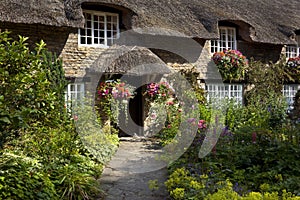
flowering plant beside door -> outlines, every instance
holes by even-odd
[[[121,110],[125,115],[126,119],[128,118],[127,113],[127,104],[129,99],[134,97],[134,88],[130,85],[126,83],[119,80],[107,80],[109,81],[101,82],[97,88],[97,95],[96,99],[98,104],[97,105],[103,118],[105,117],[118,123],[118,117],[120,113]]]

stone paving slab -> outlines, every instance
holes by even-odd
[[[167,179],[167,169],[165,163],[156,159],[156,156],[160,153],[160,149],[155,141],[147,140],[136,140],[132,139],[121,140],[120,147],[108,165],[106,166],[100,179],[101,188],[106,194],[105,200],[164,200],[169,199],[164,183]],[[148,184],[149,180],[157,180],[157,182],[160,187],[156,190],[151,190]]]

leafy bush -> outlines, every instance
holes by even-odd
[[[200,159],[198,153],[206,135],[205,129],[200,130],[195,139],[192,145],[178,161],[174,162],[170,168],[170,175],[169,180],[174,179],[173,172],[183,167],[188,170],[187,174],[198,179],[206,173],[208,177],[202,190],[206,194],[210,194],[208,199],[255,199],[255,195],[258,199],[269,198],[280,199],[286,194],[281,191],[286,191],[290,194],[289,198],[299,198],[291,196],[300,194],[299,187],[300,189],[299,181],[300,173],[299,168],[300,164],[299,161],[299,126],[289,122],[286,117],[285,104],[277,95],[274,95],[265,100],[266,104],[260,103],[261,97],[254,98],[245,106],[241,106],[230,103],[227,107],[225,118],[225,123],[217,143],[210,154],[204,158]],[[219,111],[214,111],[214,108],[206,107],[202,105],[199,110],[205,116],[213,116]],[[230,190],[219,187],[218,183],[227,180],[235,184],[230,186]],[[177,194],[189,194],[191,189],[190,185],[186,184],[185,187],[179,186],[185,190],[176,190]],[[207,125],[208,129],[214,127],[212,121],[207,120]],[[169,189],[170,195],[176,188],[175,184],[173,189]],[[204,199],[194,196],[188,198],[195,199]]]
[[[38,160],[24,155],[18,155],[13,152],[4,152],[0,157],[1,161],[0,166],[1,170],[0,173],[0,199],[46,199],[50,200],[55,199],[59,199],[55,189],[55,186],[50,179],[49,174],[43,171],[43,167],[42,163]]]
[[[64,106],[64,89],[67,82],[64,77],[61,61],[46,50],[45,43],[39,42],[32,52],[26,43],[26,38],[20,36],[19,41],[14,41],[8,37],[9,32],[1,32],[0,37],[0,79],[1,83],[0,90],[0,139],[1,143],[0,158],[0,199],[89,199],[93,196],[101,194],[97,180],[101,174],[103,165],[87,150],[78,134],[74,123],[76,118],[72,119]],[[108,144],[115,142],[115,137],[105,134]]]
[[[9,32],[0,32],[0,80],[1,84],[0,91],[0,149],[5,143],[5,142],[19,135],[19,129],[30,127],[30,124],[38,121],[45,124],[50,123],[56,126],[55,122],[63,108],[63,91],[66,83],[61,65],[61,61],[50,54],[45,48],[46,44],[42,41],[36,45],[34,51],[31,51],[26,43],[27,38],[20,36],[18,41],[13,41],[9,36]]]

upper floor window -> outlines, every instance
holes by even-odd
[[[299,56],[300,56],[300,35],[297,35],[296,38],[295,38],[298,45],[293,45],[295,46],[290,45],[286,47],[286,57],[289,58],[293,58]]]
[[[79,29],[79,45],[95,46],[99,46],[106,47],[112,45],[114,42],[119,36],[119,15],[116,13],[111,13],[92,11],[84,11],[85,23],[85,25],[83,29]]]
[[[213,53],[225,50],[225,49],[229,50],[230,49],[235,50],[237,49],[236,32],[236,28],[232,27],[221,27],[223,26],[219,27],[220,39],[216,40],[211,40],[211,53]]]

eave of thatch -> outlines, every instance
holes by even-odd
[[[0,21],[3,22],[17,23],[30,24],[39,24],[62,27],[61,26],[75,27],[79,27],[83,25],[83,17],[81,12],[76,13],[76,6],[75,1],[65,0],[25,0],[27,1],[19,0],[1,0],[0,13]],[[71,5],[73,9],[69,9]],[[80,4],[76,4],[78,5],[80,8]]]
[[[103,73],[114,73],[130,75],[141,76],[145,75],[162,74],[167,74],[171,72],[171,71],[167,66],[158,56],[153,53],[147,48],[134,46],[135,47],[115,45],[107,49],[105,58],[101,57],[93,63],[89,69],[89,72],[96,73],[98,72]]]

